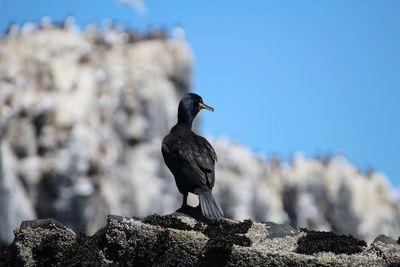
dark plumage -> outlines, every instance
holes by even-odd
[[[189,93],[182,97],[178,109],[178,122],[164,139],[162,145],[162,153],[166,164],[174,176],[178,189],[183,195],[183,201],[182,208],[187,205],[187,197],[189,192],[193,193],[199,196],[200,207],[204,216],[211,218],[219,218],[224,216],[221,208],[216,202],[211,192],[215,182],[215,172],[214,167],[217,156],[214,150],[208,141],[204,138],[194,133],[191,129],[193,120],[201,109],[207,109],[212,111],[214,109],[204,104],[200,95]]]

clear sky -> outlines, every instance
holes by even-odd
[[[400,1],[379,0],[337,1],[228,1],[146,0],[145,4],[148,11],[146,15],[140,15],[129,6],[120,4],[115,1],[75,0],[0,0],[0,29],[4,29],[9,22],[37,21],[44,15],[49,15],[55,20],[61,20],[68,15],[74,15],[79,25],[101,21],[105,18],[110,18],[122,24],[143,29],[149,26],[165,26],[168,30],[177,25],[183,26],[196,58],[194,73],[193,90],[202,95],[204,100],[217,110],[213,113],[203,113],[203,131],[213,135],[224,135],[235,139],[257,151],[270,155],[278,155],[288,160],[294,151],[301,150],[308,156],[331,153],[342,153],[362,169],[372,168],[387,174],[394,185],[400,186]]]

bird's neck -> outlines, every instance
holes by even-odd
[[[183,103],[180,103],[179,107],[178,108],[178,125],[183,126],[189,129],[193,128],[192,127],[193,120],[194,120],[198,112],[194,111],[191,111],[189,108],[185,107]]]
[[[192,124],[194,119],[196,115],[194,115],[189,112],[178,112],[178,125],[183,126],[189,129],[193,128],[192,127]]]

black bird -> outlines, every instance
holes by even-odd
[[[220,218],[224,216],[221,208],[216,202],[211,192],[215,182],[215,172],[214,168],[217,156],[211,144],[204,138],[196,134],[191,130],[193,121],[199,111],[203,109],[214,111],[212,107],[207,106],[199,95],[192,93],[188,93],[181,98],[178,109],[178,122],[164,139],[162,143],[162,153],[166,164],[174,176],[178,189],[183,195],[183,201],[182,208],[187,207],[187,197],[189,192],[193,193],[199,196],[199,202],[203,215],[209,218]]]

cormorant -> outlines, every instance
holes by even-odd
[[[199,196],[199,201],[201,209],[203,215],[209,218],[220,218],[224,216],[221,208],[216,202],[211,192],[215,182],[215,172],[214,167],[217,156],[211,144],[204,138],[194,133],[191,129],[193,120],[201,109],[206,109],[214,112],[212,107],[207,106],[199,95],[192,93],[188,93],[183,96],[179,104],[178,111],[178,121],[176,125],[172,127],[171,131],[164,139],[162,143],[162,153],[166,164],[174,176],[178,189],[183,195],[183,199],[182,208],[187,207],[187,197],[189,192],[193,193]]]

